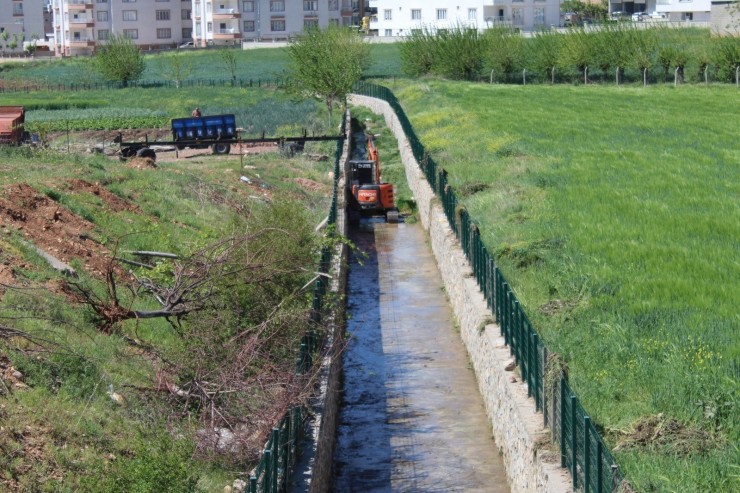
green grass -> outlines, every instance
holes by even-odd
[[[311,134],[329,134],[328,118],[319,101],[308,100],[294,101],[281,91],[270,89],[217,87],[142,89],[138,88],[54,93],[45,92],[0,94],[0,105],[27,105],[26,119],[28,131],[105,130],[147,128],[169,128],[169,123],[172,118],[188,117],[193,108],[199,106],[204,114],[235,114],[237,125],[247,131],[243,136],[257,136],[264,132],[266,136],[286,135],[299,135],[304,128]]]
[[[91,70],[88,58],[80,57],[24,63],[14,63],[0,64],[0,73],[5,80],[18,82],[55,84],[64,83],[87,84],[105,82],[98,74]],[[284,77],[289,65],[289,60],[286,48],[259,48],[246,50],[237,50],[236,77],[244,81],[273,80]],[[224,64],[217,48],[205,50],[188,50],[179,52],[185,64],[190,66],[186,80],[211,80],[230,79],[231,75]],[[401,73],[397,44],[371,44],[371,57],[366,71],[368,75],[379,76],[395,76]],[[164,80],[167,72],[162,69],[162,59],[172,52],[145,56],[146,68],[141,80],[146,81]]]
[[[194,424],[176,420],[161,394],[135,390],[155,386],[156,370],[152,356],[130,344],[123,336],[151,345],[162,358],[172,361],[187,350],[187,342],[164,320],[124,322],[120,334],[105,335],[91,325],[89,311],[43,288],[59,276],[21,241],[24,232],[5,227],[0,242],[0,257],[13,267],[17,285],[26,289],[4,290],[0,303],[3,322],[42,339],[53,352],[35,352],[30,344],[20,342],[21,351],[4,338],[0,342],[0,356],[7,357],[24,376],[28,389],[14,391],[9,397],[2,388],[0,415],[5,430],[0,435],[0,489],[7,487],[15,491],[196,491],[219,491],[234,479],[233,465],[192,460]],[[97,155],[69,154],[40,149],[1,147],[0,152],[0,180],[1,184],[26,183],[93,224],[88,234],[110,250],[161,250],[185,255],[230,233],[243,220],[238,217],[263,206],[262,190],[267,190],[271,201],[298,200],[305,206],[305,216],[311,224],[318,224],[327,213],[330,202],[332,161],[315,162],[299,154],[291,158],[278,152],[243,157],[206,155],[176,162],[160,162],[158,169],[132,169],[115,159]],[[252,95],[234,91],[211,95],[210,103],[225,108],[228,100],[239,101],[235,109],[248,113],[249,104],[256,104],[277,129],[290,130],[304,122],[320,121],[314,102],[293,103],[270,91]],[[165,108],[190,107],[192,102],[173,101],[178,95],[123,90],[110,106],[148,108],[161,99]],[[113,212],[100,196],[71,188],[67,182],[74,177],[98,184],[141,208],[139,212]],[[335,143],[311,143],[309,152],[333,156]],[[125,406],[114,405],[106,394],[109,384],[126,398]],[[311,190],[295,182],[299,176],[320,183],[320,189]],[[251,190],[238,179],[244,174],[265,187]],[[156,308],[156,302],[141,296],[133,307]],[[127,290],[119,290],[124,305],[134,302]],[[293,348],[285,348],[290,366],[293,362]],[[29,463],[29,449],[38,450],[39,455]],[[140,270],[138,276],[152,276],[152,271]],[[83,272],[78,262],[72,262],[79,272]],[[293,113],[280,109],[299,108]],[[239,469],[248,469],[246,461]]]
[[[447,172],[455,190],[481,190],[462,197],[474,220],[481,224],[485,243],[498,255],[501,267],[550,349],[566,357],[572,382],[585,407],[614,446],[639,419],[661,413],[714,438],[714,448],[685,457],[663,450],[625,450],[616,454],[630,480],[640,491],[722,491],[738,477],[730,466],[739,462],[738,379],[740,375],[739,303],[740,299],[740,201],[740,151],[735,120],[740,97],[735,87],[652,87],[644,88],[507,86],[428,81],[395,83],[395,91],[426,148]],[[557,299],[567,308],[551,311],[544,309]]]

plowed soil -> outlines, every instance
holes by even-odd
[[[69,263],[75,259],[81,261],[86,271],[97,277],[103,277],[111,258],[111,253],[103,246],[92,240],[93,224],[71,212],[60,204],[25,184],[12,184],[3,188],[0,197],[0,221],[4,227],[20,232],[27,240],[65,263]],[[94,186],[86,183],[85,187]]]

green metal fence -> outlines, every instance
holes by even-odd
[[[527,383],[528,395],[534,400],[536,411],[543,411],[544,424],[551,429],[553,441],[561,447],[561,466],[569,469],[573,479],[574,487],[587,493],[615,491],[623,477],[611,453],[571,389],[564,374],[557,369],[547,368],[548,352],[531,323],[514,292],[499,269],[496,260],[488,251],[481,238],[479,229],[466,210],[460,204],[454,191],[447,181],[447,174],[425,150],[394,94],[388,88],[365,82],[355,84],[353,92],[387,101],[395,112],[409,142],[413,153],[434,192],[440,199],[449,224],[459,240],[489,307],[500,327],[501,333],[520,369],[523,380]]]
[[[296,406],[286,413],[275,428],[274,427],[263,451],[261,460],[250,476],[248,487],[248,493],[274,493],[285,492],[299,451],[298,445],[303,435],[304,426],[303,417],[306,413],[303,407]],[[324,300],[329,287],[329,279],[328,274],[331,268],[333,253],[331,247],[324,247],[321,251],[318,267],[319,274],[314,284],[313,299],[307,331],[302,338],[296,357],[296,374],[303,375],[313,367],[314,358],[323,343],[318,329],[325,311]],[[328,217],[328,234],[333,235],[337,217],[338,184],[343,142],[338,140],[335,156],[333,194]],[[341,128],[346,128],[344,119]]]
[[[223,78],[219,79],[185,79],[177,83],[171,80],[149,80],[129,81],[126,86],[119,82],[60,82],[42,81],[38,82],[18,81],[6,81],[0,88],[0,93],[17,93],[71,91],[106,90],[119,89],[126,87],[131,88],[182,88],[203,87],[276,88],[285,86],[289,83],[289,79],[285,78],[259,79],[240,79]]]

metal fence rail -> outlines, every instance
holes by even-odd
[[[272,430],[271,434],[264,448],[261,459],[249,478],[248,493],[278,493],[287,491],[288,482],[299,452],[298,444],[303,436],[304,426],[303,417],[306,413],[303,407],[297,406],[289,410]],[[325,311],[324,300],[329,287],[329,276],[334,250],[327,246],[322,248],[318,265],[318,277],[314,283],[313,300],[306,333],[302,337],[296,358],[296,375],[303,375],[313,367],[314,358],[323,343],[318,329]],[[337,216],[337,201],[340,164],[343,142],[339,139],[335,155],[333,193],[328,218],[328,235],[333,235]],[[341,128],[345,128],[344,118]]]
[[[482,240],[478,226],[459,202],[454,191],[447,181],[447,172],[437,164],[425,150],[394,94],[388,88],[365,82],[355,84],[353,92],[387,101],[395,112],[409,142],[413,153],[435,194],[440,198],[445,215],[473,269],[474,275],[490,309],[500,327],[501,333],[520,369],[523,381],[527,382],[528,394],[534,401],[536,410],[543,411],[544,424],[551,429],[553,442],[559,445],[561,453],[561,466],[569,469],[573,479],[574,488],[590,493],[612,492],[616,490],[623,477],[611,453],[568,384],[566,376],[554,365],[548,365],[548,352],[512,289],[499,269],[496,260],[488,251]]]

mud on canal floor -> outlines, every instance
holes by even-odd
[[[441,279],[420,225],[368,222],[353,230],[349,237],[367,257],[354,255],[351,261],[348,286],[348,345],[344,357],[344,388],[337,435],[334,484],[334,492],[509,492],[505,472],[490,431],[477,385],[445,295]]]

